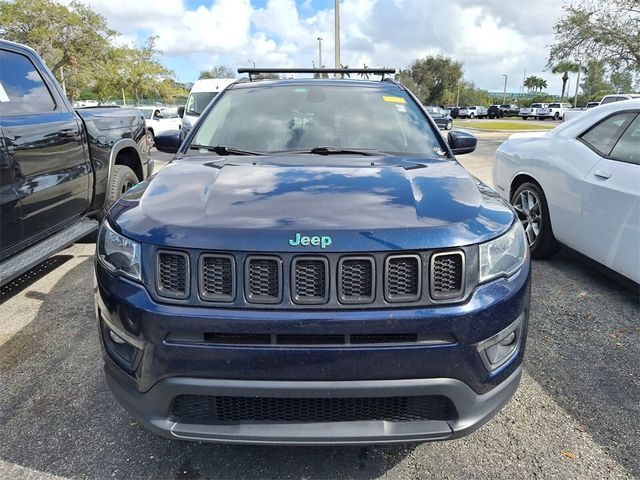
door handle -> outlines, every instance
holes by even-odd
[[[58,132],[58,136],[66,138],[74,138],[78,136],[79,132],[78,130],[74,129],[63,129],[59,131]]]
[[[594,172],[594,176],[595,176],[602,179],[607,179],[611,177],[612,173],[609,171],[602,170],[598,170]]]

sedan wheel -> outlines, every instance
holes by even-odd
[[[558,251],[557,243],[552,232],[548,207],[544,194],[538,185],[528,182],[521,185],[515,192],[512,197],[511,202],[524,229],[530,249],[532,257],[538,259],[548,258]]]

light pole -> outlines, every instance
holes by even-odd
[[[335,0],[334,14],[335,18],[334,39],[335,37],[335,68],[337,69],[341,67],[340,58],[340,28],[339,5],[339,0]]]
[[[317,40],[318,40],[319,56],[319,68],[321,69],[323,68],[322,59],[322,37],[318,37]]]
[[[507,78],[508,78],[507,74],[502,74],[502,75],[504,78],[504,83],[503,96],[503,100],[502,104],[505,104],[506,102],[506,96]]]
[[[457,107],[459,107],[459,103],[460,89],[460,82],[458,82],[457,89],[456,106]]]

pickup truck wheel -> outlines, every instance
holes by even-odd
[[[543,259],[548,258],[555,254],[559,248],[556,240],[553,235],[547,201],[544,194],[539,186],[531,182],[527,182],[519,186],[511,198],[511,203],[516,211],[517,215],[523,226],[532,258],[537,259]]]
[[[133,186],[139,183],[139,181],[132,169],[124,165],[115,165],[113,169],[112,175],[107,195],[107,199],[105,207],[105,212],[125,193]]]
[[[555,121],[559,120],[560,116],[559,117],[559,112],[555,112],[554,117],[553,117]]]

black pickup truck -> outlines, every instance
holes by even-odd
[[[144,117],[139,110],[114,107],[92,108],[74,110],[52,74],[38,55],[26,46],[0,40],[0,190],[0,285],[4,285],[53,254],[97,229],[98,223],[110,205],[133,185],[144,180],[151,174],[153,165],[149,157]]]

